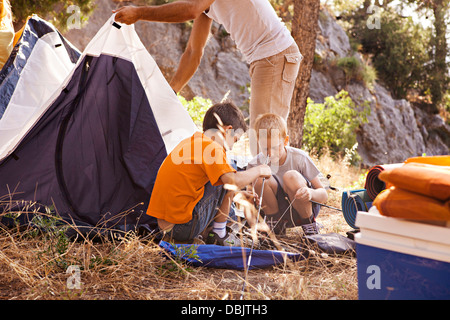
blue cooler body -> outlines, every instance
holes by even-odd
[[[380,215],[374,206],[367,212],[358,212],[356,222],[361,231],[355,236],[357,256],[358,290],[359,300],[415,300],[450,299],[450,228],[431,224],[387,217]]]

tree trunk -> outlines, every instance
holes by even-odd
[[[288,127],[290,139],[290,145],[294,147],[301,147],[302,143],[304,118],[306,109],[306,105],[309,94],[309,85],[314,58],[320,4],[320,0],[294,0],[294,13],[292,25],[292,34],[303,56],[303,60],[301,63],[291,104],[291,109],[288,120]]]
[[[447,76],[447,65],[446,61],[447,53],[446,30],[447,27],[445,23],[445,19],[446,9],[448,5],[448,0],[435,0],[433,6],[435,35],[434,36],[434,59],[432,82],[431,91],[433,104],[437,107],[442,101],[447,82],[446,80]]]

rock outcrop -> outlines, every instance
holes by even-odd
[[[369,166],[380,164],[401,162],[410,157],[424,154],[431,155],[449,154],[450,141],[450,128],[439,115],[426,113],[406,100],[394,99],[388,90],[379,83],[375,83],[372,89],[367,88],[363,83],[355,81],[347,83],[344,72],[335,66],[334,61],[339,58],[354,56],[362,61],[358,53],[352,51],[346,34],[336,21],[326,10],[321,10],[319,22],[319,32],[316,44],[316,54],[320,57],[322,66],[317,70],[313,70],[310,86],[310,98],[317,102],[323,102],[325,97],[334,95],[342,89],[347,91],[352,99],[360,105],[367,100],[370,104],[371,113],[368,117],[368,123],[362,124],[357,134],[358,152],[362,159],[363,164]]]

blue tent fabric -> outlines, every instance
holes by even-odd
[[[172,244],[165,241],[160,241],[159,246],[170,254],[187,262],[196,267],[203,267],[224,269],[245,270],[251,248],[239,247],[230,247],[214,245],[192,244]],[[301,253],[296,253],[273,250],[253,250],[250,267],[249,265],[249,270],[256,269],[261,269],[285,263],[286,259],[294,261],[300,261],[306,257]],[[191,255],[187,254],[190,252],[194,253]]]

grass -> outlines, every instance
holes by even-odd
[[[357,58],[353,56],[354,57],[346,57],[340,58],[335,62],[338,67],[342,69],[345,73],[347,78],[347,83],[351,80],[362,81],[366,87],[372,90],[375,82],[377,79],[377,73],[375,68],[367,62],[360,62]]]
[[[104,239],[96,242],[80,237],[75,241],[63,238],[58,226],[51,228],[51,233],[37,233],[35,229],[0,228],[0,299],[23,300],[72,300],[76,299],[91,300],[107,300],[112,299],[129,300],[142,300],[146,299],[159,300],[199,300],[203,299],[220,300],[236,300],[240,298],[244,275],[244,271],[213,269],[201,267],[194,268],[173,257],[168,257],[155,242],[141,239],[131,232],[120,238],[112,239]],[[249,270],[244,299],[268,299],[281,300],[304,299],[357,299],[356,259],[351,255],[334,256],[321,254],[313,248],[316,252],[306,260],[261,270]],[[325,155],[319,159],[312,157],[324,175],[331,173],[330,181],[332,186],[340,188],[357,185],[363,171],[336,161]],[[345,222],[342,213],[323,207],[317,221],[323,225],[322,233],[336,232],[344,235],[351,229]],[[68,279],[73,275],[66,273],[68,266],[75,266],[79,271],[79,289],[68,286]],[[329,191],[329,205],[340,208],[340,192]],[[299,228],[288,229],[286,238],[295,243],[299,241],[301,233]]]

